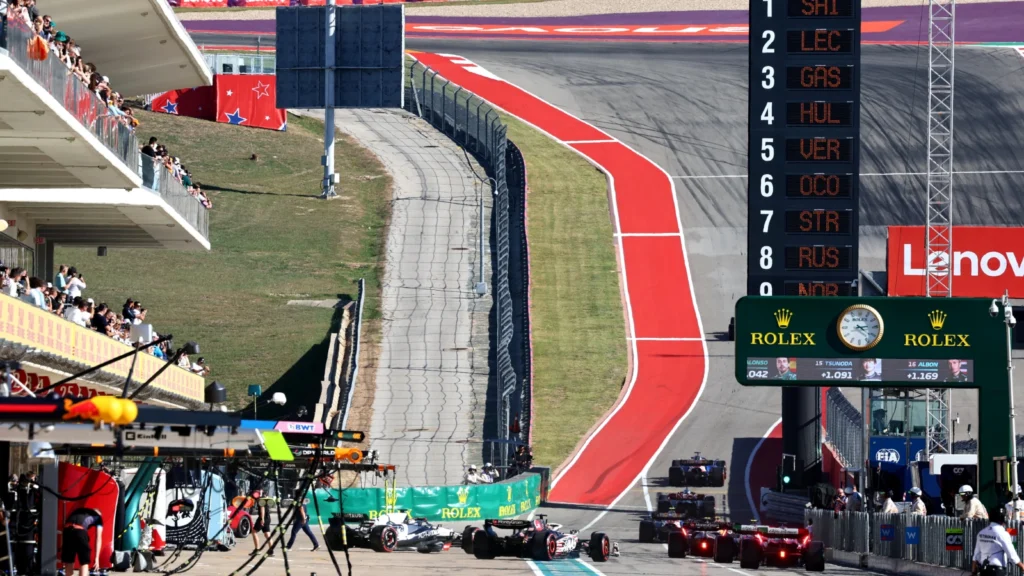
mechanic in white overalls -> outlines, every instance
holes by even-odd
[[[1006,521],[1020,521],[1024,520],[1024,497],[1022,499],[1021,488],[1018,484],[1014,493],[1010,501],[1004,506],[1005,515]]]
[[[967,485],[962,485],[958,492],[964,504],[964,511],[960,519],[988,519],[989,515],[985,506],[976,498],[971,486]]]
[[[927,516],[927,508],[922,498],[922,492],[920,488],[916,487],[912,487],[909,491],[912,501],[912,506],[909,512],[913,515],[922,516]]]
[[[990,524],[979,532],[977,536],[972,563],[971,575],[992,576],[1006,576],[1008,565],[1016,565],[1024,570],[1024,562],[1022,562],[1015,549],[1011,538],[1003,525],[1005,521],[1004,510],[997,507],[993,512]]]

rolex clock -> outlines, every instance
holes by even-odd
[[[840,315],[837,324],[837,330],[839,338],[845,346],[856,351],[863,351],[873,348],[881,340],[884,330],[883,319],[876,309],[870,306],[862,304],[856,304],[845,309]]]

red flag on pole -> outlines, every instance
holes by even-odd
[[[286,110],[276,108],[276,77],[272,75],[257,75],[241,74],[239,75],[216,75],[214,86],[217,93],[217,111],[216,118],[218,122],[276,130],[285,130],[287,119]]]

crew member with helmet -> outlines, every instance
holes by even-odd
[[[964,504],[964,511],[960,519],[989,519],[989,515],[986,508],[976,497],[970,485],[962,485],[958,492]]]
[[[1004,506],[1005,514],[1006,521],[1020,521],[1024,520],[1024,494],[1022,494],[1021,487],[1017,484],[1015,493],[1011,494],[1011,500]]]
[[[1015,549],[1011,538],[1003,525],[1005,521],[1004,509],[996,508],[993,513],[989,525],[978,533],[972,560],[972,576],[980,574],[984,576],[1005,576],[1007,572],[1007,567],[1012,564],[1024,570],[1024,562],[1022,562]]]
[[[478,484],[482,483],[480,476],[477,471],[477,468],[475,464],[471,464],[468,469],[464,476],[464,484]]]
[[[899,510],[892,499],[892,491],[885,492],[886,498],[882,506],[881,513],[884,514],[898,514]]]
[[[922,516],[927,516],[927,508],[922,498],[922,492],[920,488],[916,487],[912,487],[909,491],[912,502],[912,506],[909,512],[913,515]]]

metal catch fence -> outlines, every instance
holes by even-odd
[[[833,447],[845,465],[856,468],[861,466],[864,461],[863,450],[863,420],[859,411],[853,404],[848,401],[841,391],[835,388],[830,388],[826,395],[826,439]]]
[[[883,514],[859,512],[834,512],[826,510],[807,510],[806,518],[813,521],[813,539],[822,541],[826,547],[841,551],[879,556],[970,571],[977,533],[989,523],[983,520],[963,520],[954,517],[939,515],[919,516],[908,514]],[[1008,522],[1007,527],[1018,551],[1024,550],[1024,535],[1020,534],[1020,522]],[[1021,570],[1012,566],[1008,573],[1012,576],[1021,576]]]
[[[493,293],[496,310],[496,327],[495,350],[497,381],[496,437],[498,449],[490,458],[500,466],[508,466],[510,459],[510,427],[513,413],[520,416],[520,430],[529,431],[529,415],[523,409],[524,366],[514,364],[510,348],[516,328],[509,281],[511,265],[520,265],[510,259],[510,198],[506,165],[508,149],[507,126],[501,122],[498,112],[476,95],[411,58],[406,60],[407,96],[405,100],[407,109],[425,120],[476,157],[486,169],[494,191],[493,218],[492,228],[495,245],[493,273]]]

